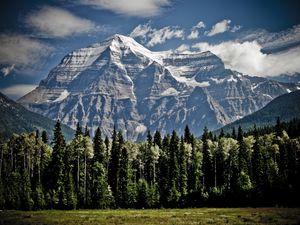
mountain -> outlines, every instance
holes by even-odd
[[[272,76],[268,78],[273,80],[277,81],[287,83],[298,83],[299,85],[300,81],[300,73],[295,73],[297,74],[290,75],[286,75]]]
[[[40,131],[45,130],[48,134],[50,139],[52,139],[55,122],[50,119],[36,113],[29,111],[21,105],[8,98],[8,97],[1,93],[0,94],[0,142],[5,140],[12,136],[13,133],[31,132],[39,129]],[[64,134],[67,140],[70,140],[74,135],[74,131],[70,128],[64,125],[63,124],[62,129]]]
[[[240,126],[245,130],[252,129],[255,123],[259,127],[269,125],[275,125],[278,117],[283,121],[289,121],[296,118],[300,118],[300,90],[282,95],[276,98],[269,103],[264,107],[256,112],[253,113],[241,119],[227,125],[222,128],[226,132],[230,132],[234,126],[236,130]]]
[[[159,130],[162,134],[171,133],[173,128],[181,134],[187,124],[195,135],[201,134],[205,125],[210,129],[215,129],[260,109],[277,96],[297,89],[296,84],[286,84],[263,78],[248,76],[226,69],[222,60],[210,52],[206,52],[194,54],[177,54],[170,52],[152,52],[136,42],[132,38],[120,35],[115,35],[102,42],[73,51],[64,57],[58,66],[52,69],[46,79],[42,80],[37,88],[17,101],[22,104],[28,109],[53,119],[59,119],[64,123],[75,129],[77,121],[83,126],[87,125],[93,132],[99,125],[103,134],[110,136],[114,125],[121,130],[126,138],[135,140],[144,136],[146,130]]]

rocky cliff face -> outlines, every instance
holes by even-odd
[[[135,140],[144,135],[147,129],[161,131],[162,134],[169,133],[175,128],[181,134],[187,124],[196,135],[200,135],[205,125],[210,129],[215,129],[255,111],[261,108],[277,96],[297,89],[297,85],[285,84],[261,78],[247,76],[225,69],[222,60],[210,52],[195,54],[175,54],[167,52],[152,52],[140,45],[131,38],[120,35],[116,35],[100,43],[77,50],[65,56],[59,65],[54,68],[35,90],[21,98],[19,102],[29,109],[53,119],[60,119],[63,123],[75,128],[77,121],[84,126],[87,125],[93,132],[99,125],[104,135],[110,136],[114,125],[124,133],[125,137]]]

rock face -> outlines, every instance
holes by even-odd
[[[210,129],[215,129],[260,109],[274,98],[280,95],[297,89],[297,85],[280,83],[262,78],[246,76],[230,70],[225,69],[222,60],[210,52],[195,54],[175,54],[168,52],[152,52],[128,37],[120,35],[115,35],[103,42],[74,51],[64,57],[60,64],[53,69],[45,80],[41,81],[39,86],[34,90],[20,99],[19,102],[32,111],[39,113],[53,119],[59,119],[65,124],[75,128],[77,121],[83,126],[87,125],[93,133],[98,125],[102,130],[103,134],[110,136],[114,125],[129,139],[135,140],[143,136],[148,129],[152,131],[159,130],[162,134],[169,133],[174,129],[181,134],[187,124],[195,135],[200,135],[205,125]]]

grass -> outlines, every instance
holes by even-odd
[[[85,210],[63,211],[56,210],[36,211],[0,211],[0,225],[4,224],[23,225],[56,225],[60,224],[67,225],[87,225],[118,224],[135,225],[140,224],[145,225],[160,224],[169,225],[182,224],[186,225],[191,224],[195,225],[208,224],[276,224],[280,225],[289,224],[300,224],[300,208],[295,209],[291,208],[199,208],[197,209],[167,209],[145,210]]]

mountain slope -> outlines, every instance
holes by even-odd
[[[50,139],[53,135],[53,130],[55,122],[45,117],[27,110],[21,105],[11,100],[6,96],[0,93],[0,142],[10,137],[14,133],[31,132],[37,130],[35,129],[43,130],[47,131]],[[62,129],[65,135],[66,139],[70,140],[74,134],[73,130],[66,126],[62,126]]]
[[[210,129],[216,129],[261,108],[274,98],[280,95],[297,89],[296,85],[282,83],[261,78],[245,76],[225,68],[222,60],[210,52],[206,52],[194,54],[176,54],[168,52],[152,52],[128,37],[120,35],[114,35],[106,40],[88,47],[76,50],[64,57],[60,64],[53,69],[45,80],[41,81],[39,87],[23,97],[18,101],[28,109],[53,119],[60,119],[63,123],[75,128],[77,122],[88,126],[93,132],[99,125],[104,135],[110,136],[114,125],[123,132],[126,138],[136,140],[145,134],[146,130],[160,130],[162,134],[171,133],[174,128],[181,134],[184,130],[185,125],[189,125],[192,132],[199,136],[205,125]]]
[[[240,126],[246,130],[253,128],[254,124],[257,126],[274,125],[278,117],[283,121],[287,121],[291,120],[295,118],[300,118],[300,90],[282,95],[276,98],[264,107],[258,111],[251,114],[241,119],[227,125],[223,127],[223,131],[230,131],[234,126],[236,130]]]

